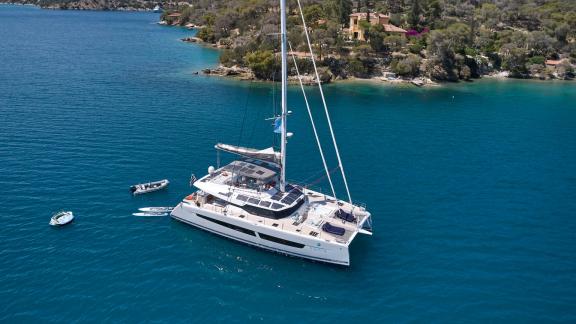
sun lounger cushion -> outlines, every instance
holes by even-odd
[[[350,213],[345,212],[345,211],[341,209],[336,212],[337,217],[346,221],[351,222],[355,222],[356,220],[356,218]]]
[[[343,228],[331,225],[329,222],[327,222],[323,224],[322,229],[323,231],[340,236],[344,235],[345,231],[345,229]]]

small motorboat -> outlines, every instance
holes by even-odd
[[[166,178],[163,180],[141,184],[137,184],[130,187],[131,192],[135,195],[147,193],[157,191],[163,189],[168,186],[169,182]]]
[[[153,217],[168,216],[168,213],[166,212],[137,212],[139,213],[135,213],[131,214],[134,216],[141,217]]]
[[[158,5],[157,5],[153,8],[153,12],[162,12],[162,8]]]
[[[144,208],[139,208],[139,211],[146,212],[159,212],[164,213],[171,212],[173,209],[173,207],[142,207]]]
[[[73,213],[70,211],[59,211],[52,216],[50,221],[49,224],[53,226],[62,226],[67,224],[73,221],[74,217]]]

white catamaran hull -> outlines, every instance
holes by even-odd
[[[171,217],[177,220],[202,229],[237,241],[279,253],[313,260],[322,262],[349,266],[350,265],[348,246],[343,244],[330,243],[323,240],[308,238],[280,231],[270,227],[231,217],[209,210],[197,207],[193,204],[181,203],[171,212]]]

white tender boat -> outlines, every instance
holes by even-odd
[[[167,213],[173,210],[173,207],[142,207],[144,208],[139,208],[139,211],[146,212],[158,212]]]
[[[168,216],[168,212],[137,212],[139,213],[135,213],[131,214],[134,216],[141,217],[155,217]]]
[[[73,221],[74,217],[73,213],[70,211],[59,211],[52,216],[50,221],[49,224],[53,226],[62,226],[67,224]]]
[[[282,81],[281,114],[274,117],[274,132],[279,134],[281,147],[277,150],[273,148],[257,149],[221,144],[215,145],[217,150],[239,155],[241,159],[220,167],[218,158],[218,168],[208,167],[208,174],[192,183],[198,190],[187,196],[173,210],[171,215],[174,219],[221,236],[278,253],[339,265],[350,265],[349,246],[358,234],[372,235],[371,215],[362,204],[352,200],[337,145],[313,54],[311,58],[333,144],[346,193],[346,200],[338,199],[326,160],[298,69],[297,61],[292,57],[304,99],[331,191],[329,195],[313,190],[308,186],[286,182],[286,144],[292,134],[287,132],[286,121],[290,113],[287,109],[287,69],[286,0],[280,0],[281,18],[281,37]],[[303,29],[311,53],[312,49],[304,17],[301,13]]]
[[[130,187],[130,189],[134,195],[142,194],[157,191],[166,188],[170,182],[166,179],[163,180],[135,185],[134,185]]]

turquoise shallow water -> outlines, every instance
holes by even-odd
[[[263,120],[271,115],[273,88],[268,84],[241,83],[191,74],[218,61],[215,51],[177,41],[189,31],[156,26],[157,15],[146,13],[46,11],[33,8],[0,6],[0,221],[0,322],[186,321],[216,319],[230,321],[328,321],[472,323],[485,322],[576,322],[576,283],[576,86],[572,83],[488,81],[430,89],[372,86],[360,83],[333,84],[325,88],[354,197],[366,203],[374,216],[375,237],[359,237],[352,246],[352,267],[334,267],[268,253],[225,240],[165,218],[144,219],[130,216],[137,207],[176,204],[187,192],[190,173],[203,174],[207,166],[215,163],[214,143],[220,141],[265,147],[272,140],[271,126]],[[315,179],[321,167],[299,94],[292,88],[290,130],[296,134],[289,144],[289,177],[298,180]],[[129,184],[163,178],[173,180],[169,190],[133,199],[128,192]],[[47,226],[51,213],[61,208],[72,209],[78,217],[73,225],[58,230]]]

